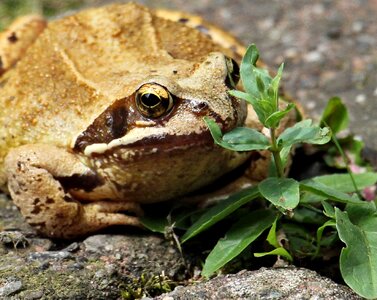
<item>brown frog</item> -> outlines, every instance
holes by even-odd
[[[111,225],[139,225],[138,216],[142,213],[139,204],[176,199],[211,183],[226,173],[247,161],[254,154],[228,151],[215,145],[203,120],[204,115],[214,119],[225,132],[242,125],[262,129],[256,121],[255,113],[242,101],[230,96],[228,92],[239,77],[237,64],[244,49],[233,37],[217,28],[202,22],[200,18],[161,10],[155,11],[133,3],[86,10],[47,24],[43,19],[31,16],[18,21],[0,35],[0,51],[3,75],[0,79],[0,188],[9,193],[27,221],[45,236],[70,238],[90,233]],[[253,167],[265,170],[265,164],[251,163]]]

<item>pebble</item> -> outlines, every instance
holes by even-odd
[[[318,51],[312,51],[308,53],[304,56],[305,61],[310,62],[317,62],[321,60],[322,58],[322,54]]]
[[[25,295],[25,300],[35,300],[40,299],[42,298],[44,294],[43,291],[39,291],[40,290],[36,291],[32,291],[28,292],[26,296]]]
[[[13,294],[22,289],[23,286],[21,281],[19,280],[15,281],[10,281],[1,287],[0,288],[0,296],[2,297],[9,296]]]
[[[360,104],[364,104],[366,100],[366,95],[364,94],[359,94],[358,96],[357,94],[355,101]]]
[[[47,251],[43,252],[38,252],[30,253],[28,257],[29,260],[59,260],[68,259],[72,258],[71,254],[67,251]]]

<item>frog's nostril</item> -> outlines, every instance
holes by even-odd
[[[192,106],[193,111],[197,112],[201,112],[201,111],[209,109],[208,108],[208,104],[205,102],[200,102]]]

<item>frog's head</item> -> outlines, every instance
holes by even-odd
[[[137,84],[131,95],[114,103],[104,112],[77,139],[75,148],[82,151],[88,157],[94,158],[98,167],[110,169],[116,173],[117,181],[131,172],[134,182],[136,177],[141,176],[139,184],[150,187],[156,184],[155,190],[164,185],[163,193],[167,193],[171,185],[184,184],[189,186],[172,194],[169,198],[199,187],[238,165],[246,159],[247,155],[234,153],[216,146],[203,119],[206,116],[215,120],[225,132],[244,123],[246,116],[246,103],[229,95],[228,91],[233,89],[239,78],[238,67],[233,60],[218,52],[212,52],[201,63],[191,64],[183,73],[182,68],[177,70],[177,63],[165,67],[163,72],[147,74],[143,80]],[[168,177],[161,178],[161,173]],[[157,202],[155,194],[153,200]]]

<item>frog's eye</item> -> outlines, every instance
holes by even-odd
[[[236,61],[231,58],[227,57],[226,58],[226,65],[228,72],[226,80],[226,84],[230,87],[235,88],[240,78],[240,70],[238,65]]]
[[[173,99],[170,93],[163,87],[157,84],[144,84],[136,93],[136,104],[137,108],[142,115],[149,118],[157,118],[165,114],[170,111],[173,106]]]

